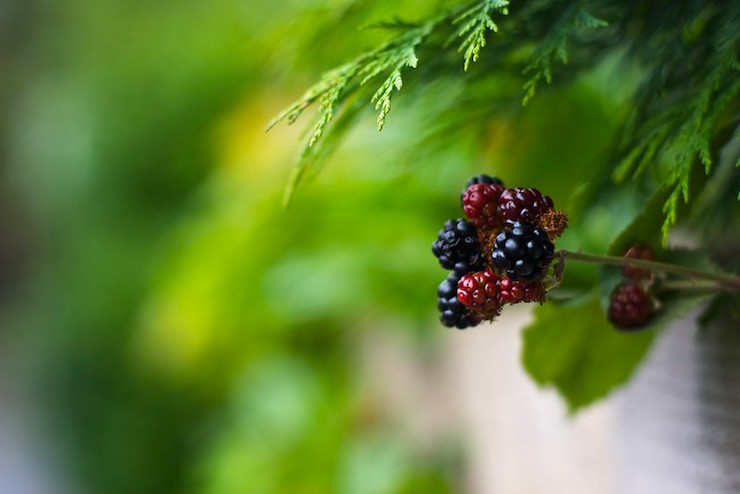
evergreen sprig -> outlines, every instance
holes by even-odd
[[[673,188],[664,205],[665,221],[662,228],[664,242],[670,228],[677,220],[677,212],[681,200],[686,203],[690,201],[691,171],[696,162],[703,165],[705,173],[710,173],[716,146],[714,150],[712,140],[724,124],[723,117],[728,108],[736,102],[740,91],[740,64],[737,57],[740,44],[740,6],[732,2],[725,10],[718,7],[699,8],[685,13],[681,23],[660,26],[651,37],[636,42],[645,42],[656,51],[652,54],[663,62],[653,65],[645,83],[639,89],[635,104],[626,128],[623,147],[629,150],[614,171],[615,179],[620,180],[630,174],[639,176],[662,157],[670,160],[669,172],[665,182]]]
[[[455,7],[416,23],[393,22],[394,37],[379,47],[330,72],[271,123],[270,127],[283,120],[293,123],[310,105],[318,104],[318,112],[296,173],[288,188],[291,194],[307,166],[326,153],[309,151],[324,139],[336,112],[350,98],[369,99],[378,112],[377,127],[381,131],[391,108],[392,95],[403,87],[403,72],[424,63],[425,70],[414,87],[455,74],[455,59],[447,55],[454,40],[461,40],[456,49],[464,55],[460,80],[472,87],[487,87],[479,82],[505,76],[523,78],[523,105],[530,101],[543,81],[552,85],[554,72],[567,63],[569,76],[557,79],[564,84],[579,73],[596,67],[607,57],[621,53],[625,65],[637,61],[643,77],[633,96],[632,112],[625,123],[621,149],[614,155],[613,180],[618,181],[640,176],[650,168],[671,191],[664,205],[663,236],[676,221],[681,201],[690,201],[692,168],[699,162],[709,174],[713,159],[722,143],[713,142],[723,129],[734,123],[740,92],[740,66],[738,56],[740,41],[740,2],[721,0],[710,2],[654,2],[603,0],[534,0],[522,4],[503,0],[480,0]],[[461,110],[490,107],[489,102],[496,99],[496,84],[489,84],[490,90],[463,95]],[[487,44],[496,44],[489,57],[480,62],[480,53]],[[475,74],[463,76],[472,62],[484,64]],[[372,91],[366,91],[369,84],[382,76],[382,83]],[[489,32],[500,32],[501,36],[487,39]],[[449,136],[464,130],[450,128]]]
[[[492,18],[495,13],[499,13],[503,15],[507,15],[509,2],[506,0],[485,0],[474,5],[467,9],[458,17],[454,21],[455,24],[461,24],[454,36],[458,38],[465,37],[459,47],[458,51],[464,54],[464,70],[467,71],[471,62],[476,62],[482,49],[486,43],[486,35],[489,30],[493,32],[498,32],[498,27]]]
[[[565,9],[541,43],[531,55],[523,73],[532,75],[524,84],[524,95],[522,103],[524,106],[535,95],[538,84],[544,79],[547,84],[552,84],[552,77],[553,65],[560,61],[564,65],[568,64],[570,39],[575,35],[578,29],[594,29],[608,26],[608,22],[594,16],[582,5],[575,3]]]

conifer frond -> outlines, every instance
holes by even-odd
[[[355,96],[351,96],[338,112],[331,125],[331,132],[312,146],[305,146],[297,163],[291,173],[284,193],[282,202],[285,207],[290,205],[299,186],[309,173],[317,168],[337,147],[346,134],[351,128],[364,106],[364,102]]]
[[[489,30],[494,32],[498,32],[498,27],[492,18],[494,14],[499,13],[503,15],[507,15],[509,2],[506,0],[483,0],[465,11],[453,21],[456,24],[465,22],[459,28],[456,34],[457,37],[465,37],[459,47],[458,51],[464,53],[464,70],[467,71],[471,62],[476,62],[482,49],[486,43],[486,35]]]
[[[377,127],[379,131],[383,129],[386,117],[390,111],[393,90],[400,91],[403,85],[402,76],[402,69],[407,67],[416,69],[418,61],[415,51],[417,47],[429,33],[432,27],[431,23],[414,28],[403,36],[396,49],[390,50],[381,54],[359,70],[358,77],[362,78],[360,83],[361,87],[381,73],[390,73],[372,97],[371,102],[375,104],[375,109],[379,111],[377,119]]]
[[[405,70],[424,63],[418,87],[437,79],[447,85],[456,59],[453,49],[463,53],[465,71],[476,60],[490,70],[456,80],[465,88],[459,99],[459,111],[444,115],[447,136],[463,132],[471,114],[486,119],[499,110],[489,104],[498,98],[495,80],[508,80],[523,85],[523,105],[532,99],[542,81],[551,84],[556,66],[568,64],[567,77],[558,77],[558,84],[573,80],[574,75],[599,65],[609,55],[623,54],[624,67],[634,71],[633,63],[638,62],[643,79],[632,99],[632,111],[623,130],[620,156],[615,155],[612,178],[616,181],[642,176],[647,170],[672,191],[664,205],[665,218],[664,233],[676,222],[679,201],[689,201],[692,169],[698,163],[710,174],[714,153],[713,140],[729,123],[738,107],[740,92],[740,3],[727,0],[704,2],[677,1],[673,9],[636,0],[534,0],[510,5],[508,0],[473,0],[415,24],[399,20],[375,25],[392,33],[393,38],[385,44],[324,75],[305,95],[271,122],[270,127],[283,120],[293,123],[309,106],[316,104],[319,109],[291,186],[289,197],[306,169],[315,165],[333,146],[314,148],[336,131],[333,120],[351,98],[357,106],[369,100],[378,112],[377,127],[382,130],[391,107],[392,96],[404,86]],[[497,46],[484,61],[479,59],[482,50],[489,42]],[[499,27],[505,36],[487,37],[489,31],[498,32]],[[369,89],[379,79],[381,85]],[[522,62],[521,54],[530,53]]]
[[[579,29],[594,29],[608,26],[607,22],[592,15],[581,5],[573,4],[563,12],[543,41],[534,51],[530,57],[528,63],[522,73],[533,75],[526,81],[523,88],[525,93],[522,102],[523,106],[527,104],[535,94],[539,84],[543,79],[547,84],[551,84],[553,67],[558,61],[564,65],[568,63],[569,53],[568,45],[571,37],[575,35]]]
[[[267,127],[268,131],[281,121],[287,120],[290,125],[299,118],[305,109],[315,103],[319,104],[318,115],[308,142],[308,148],[313,147],[323,135],[326,127],[333,118],[337,107],[346,95],[383,73],[389,74],[372,99],[380,113],[378,119],[378,127],[381,131],[390,107],[390,101],[393,88],[400,90],[402,85],[401,72],[404,67],[416,68],[418,60],[415,53],[416,48],[429,33],[436,23],[432,21],[420,25],[405,25],[407,31],[378,48],[361,55],[353,61],[326,73],[319,82],[307,90],[302,97],[272,120]]]
[[[320,144],[337,112],[347,99],[359,92],[369,83],[384,74],[388,74],[383,82],[370,98],[371,102],[379,112],[377,119],[378,130],[382,130],[387,116],[391,109],[391,100],[394,90],[398,91],[403,87],[402,70],[406,68],[416,68],[418,61],[415,51],[441,19],[436,19],[420,24],[394,24],[394,29],[400,30],[401,34],[378,48],[361,55],[353,61],[327,73],[297,101],[272,120],[267,127],[268,131],[278,123],[286,119],[289,124],[293,124],[310,105],[318,103],[317,117],[298,164],[291,175],[283,203],[288,204],[306,171],[329,153],[333,146],[327,146],[315,151],[311,149]],[[337,124],[332,127],[332,132],[336,132],[341,125]],[[344,128],[348,126],[344,120],[340,127]],[[354,110],[350,114],[354,117],[358,111]]]
[[[726,12],[717,12],[709,20],[704,10],[698,12],[695,24],[711,22],[715,30],[704,45],[694,41],[687,43],[685,30],[676,29],[672,32],[673,40],[666,41],[661,53],[664,62],[656,67],[640,89],[640,95],[627,127],[623,144],[631,149],[616,168],[613,175],[616,180],[621,180],[631,173],[638,177],[661,153],[672,157],[672,165],[667,181],[673,189],[664,206],[666,217],[662,228],[664,241],[671,226],[676,222],[679,199],[688,204],[690,197],[690,176],[693,167],[697,162],[703,166],[705,173],[710,174],[713,159],[712,138],[719,129],[724,112],[740,93],[740,66],[737,49],[740,44],[740,8],[735,7]],[[691,63],[695,64],[690,73],[686,73],[686,66]]]

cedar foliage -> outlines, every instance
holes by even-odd
[[[409,91],[454,74],[468,84],[506,74],[525,76],[520,98],[524,106],[534,97],[543,84],[569,83],[577,75],[596,67],[604,60],[618,53],[625,69],[636,60],[644,77],[632,97],[632,110],[625,124],[620,144],[614,146],[611,177],[617,182],[640,175],[663,159],[671,164],[661,178],[670,192],[663,205],[664,219],[662,227],[664,241],[671,226],[676,222],[680,202],[690,202],[692,169],[699,162],[709,174],[717,151],[725,143],[714,140],[736,124],[740,86],[740,3],[731,1],[681,1],[537,0],[527,1],[485,0],[466,3],[414,22],[392,22],[377,26],[391,32],[387,42],[328,72],[300,98],[270,123],[268,129],[284,120],[292,124],[312,105],[318,106],[307,142],[286,191],[285,202],[289,202],[306,169],[317,164],[337,144],[331,138],[333,133],[342,134],[360,112],[357,101],[368,102],[378,111],[377,128],[382,131],[390,112],[392,95],[404,87],[403,78],[408,71],[426,66]],[[484,92],[465,98],[463,112],[496,99],[497,95]],[[481,66],[474,76],[464,74],[476,63]],[[450,56],[450,52],[460,52],[462,59]],[[447,126],[446,132],[455,132],[455,127]]]

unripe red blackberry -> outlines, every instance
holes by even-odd
[[[437,257],[441,266],[446,269],[452,269],[461,275],[482,268],[479,239],[475,227],[470,223],[462,219],[448,220],[438,234],[437,240],[433,242],[432,247],[433,254]]]
[[[453,272],[438,287],[438,309],[440,313],[440,320],[442,324],[448,327],[455,327],[459,329],[464,329],[478,325],[480,321],[472,316],[467,308],[458,301],[457,296],[457,285],[461,276]]]
[[[463,194],[463,208],[466,215],[478,228],[489,227],[498,227],[502,222],[498,212],[499,198],[504,189],[500,184],[489,184],[480,183],[470,185]]]
[[[543,301],[545,294],[545,290],[541,283],[537,282],[526,282],[514,280],[507,277],[503,277],[498,280],[498,287],[499,295],[502,301],[511,304],[515,304],[521,302],[538,302]]]
[[[505,230],[496,236],[493,251],[491,255],[491,260],[494,267],[501,271],[505,271],[507,276],[513,280],[535,281],[540,279],[548,267],[554,255],[554,247],[547,234],[543,229],[534,227],[530,224],[522,222],[514,222],[510,229]]]
[[[524,221],[532,223],[536,223],[540,216],[553,208],[553,200],[548,196],[543,196],[540,191],[534,188],[516,188],[514,189],[505,189],[501,194],[499,198],[499,213],[501,218],[506,222]]]
[[[487,270],[467,274],[460,278],[457,287],[457,299],[474,313],[488,314],[495,313],[501,307],[501,301],[498,295],[498,290],[497,285],[498,277],[493,271],[486,269]]]
[[[653,260],[653,252],[650,247],[639,244],[635,244],[625,253],[624,257],[629,258],[647,260]],[[647,279],[652,276],[652,271],[648,269],[640,268],[633,266],[623,266],[622,270],[622,274],[626,277],[634,280]]]
[[[612,324],[619,329],[628,331],[637,329],[646,324],[652,317],[654,309],[652,299],[638,284],[632,283],[618,285],[612,292],[610,296],[609,318]]]

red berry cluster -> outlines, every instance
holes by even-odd
[[[500,296],[497,284],[499,280],[498,275],[487,268],[486,270],[464,275],[458,282],[457,295],[458,300],[465,306],[479,314],[490,314],[495,316],[500,308],[501,304]]]
[[[650,293],[653,283],[653,271],[628,265],[623,267],[622,272],[623,279],[612,291],[610,295],[610,304],[608,312],[609,320],[618,329],[626,331],[634,331],[646,325],[653,318],[656,302]],[[624,257],[634,259],[653,260],[653,252],[649,247],[635,244],[625,253]]]
[[[543,302],[546,294],[544,281],[553,251],[552,242],[567,228],[567,218],[563,212],[554,210],[553,201],[547,196],[543,196],[537,189],[517,188],[506,188],[499,179],[485,175],[471,178],[461,195],[463,209],[467,218],[477,232],[480,263],[469,263],[469,272],[460,272],[461,276],[457,284],[456,300],[468,312],[460,312],[462,316],[475,323],[482,320],[494,320],[504,305],[525,302]],[[442,322],[449,326],[453,318],[442,313]],[[448,242],[444,246],[451,251],[459,248]],[[445,309],[456,301],[445,299]],[[447,257],[454,257],[458,253],[450,252]],[[461,327],[456,318],[455,327]],[[533,265],[539,269],[530,269]]]

